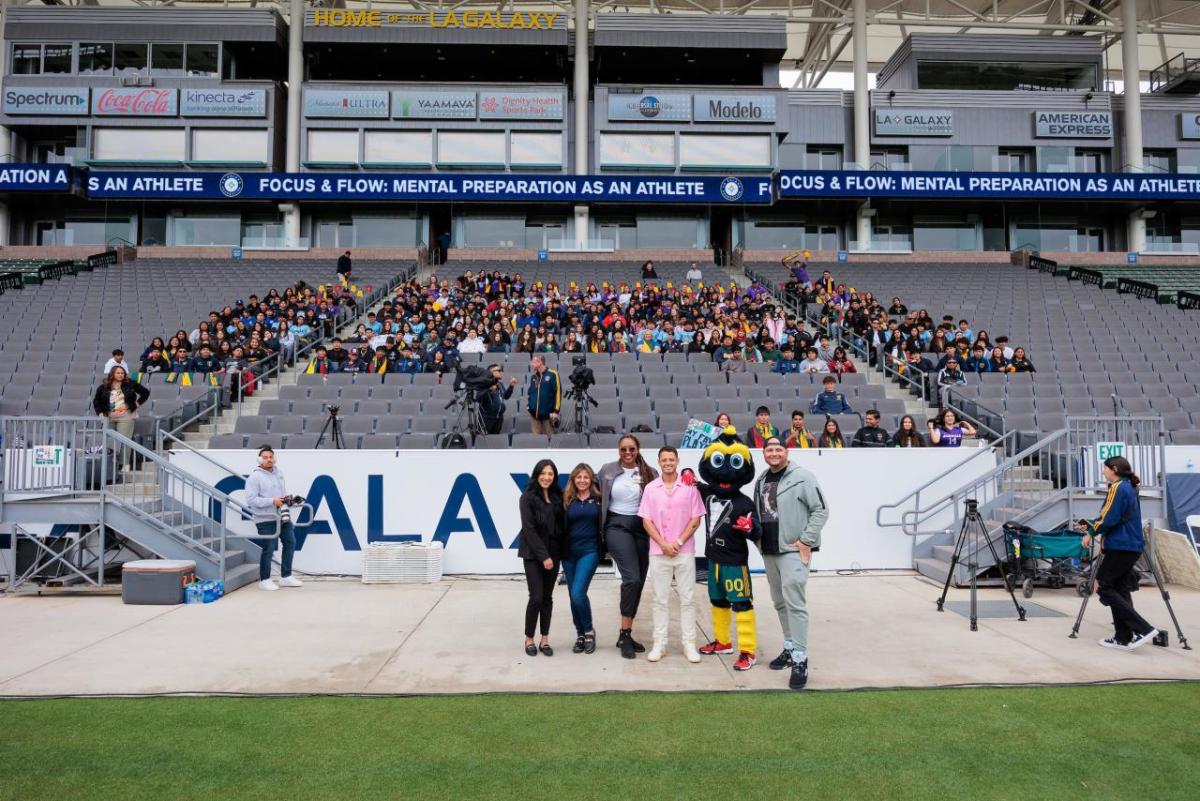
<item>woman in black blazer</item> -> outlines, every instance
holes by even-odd
[[[536,464],[519,502],[521,525],[518,554],[522,559],[529,592],[525,618],[525,652],[530,656],[536,656],[539,651],[546,656],[554,655],[548,639],[553,602],[552,597],[563,548],[565,525],[561,490],[558,479],[558,471],[552,460],[544,459]],[[534,646],[534,632],[540,621],[540,646]]]

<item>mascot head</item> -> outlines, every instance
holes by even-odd
[[[736,430],[730,426],[725,428],[719,437],[710,444],[704,452],[699,465],[700,476],[709,486],[714,495],[721,497],[731,497],[739,493],[742,487],[754,480],[756,469],[749,448],[737,438]]]

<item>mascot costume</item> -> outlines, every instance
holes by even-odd
[[[733,654],[734,650],[731,623],[736,622],[736,637],[739,656],[733,667],[738,670],[749,670],[756,663],[756,626],[750,575],[748,567],[749,541],[758,541],[761,536],[761,525],[753,501],[740,491],[754,480],[756,470],[749,448],[739,440],[734,427],[727,427],[706,449],[699,464],[699,473],[703,482],[697,484],[705,503],[707,533],[705,555],[709,563],[708,588],[712,611],[714,641],[698,649],[703,654]]]

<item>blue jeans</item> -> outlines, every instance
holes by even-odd
[[[598,567],[599,554],[596,550],[572,555],[563,560],[562,564],[569,592],[571,613],[578,635],[581,636],[593,629],[592,611],[588,594],[588,589]]]
[[[295,537],[292,523],[281,524],[279,537],[251,540],[261,547],[260,564],[259,568],[260,580],[267,580],[271,577],[272,558],[275,548],[276,539],[282,543],[281,566],[281,577],[285,578],[291,575],[293,556],[295,548]],[[255,525],[259,533],[269,535],[274,533],[276,524],[272,522],[260,522]]]

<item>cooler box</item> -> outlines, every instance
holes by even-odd
[[[127,604],[154,605],[175,605],[184,603],[184,592],[185,580],[194,579],[196,566],[194,561],[180,560],[140,560],[124,563],[122,571],[122,601]]]

